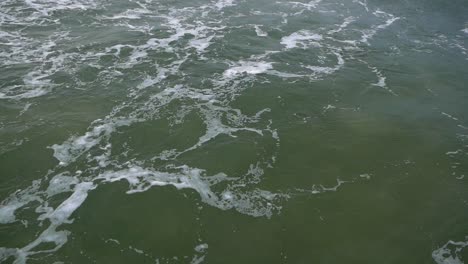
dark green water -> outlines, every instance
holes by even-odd
[[[459,264],[468,262],[468,26],[468,2],[464,0],[443,1],[439,0],[316,0],[308,2],[253,0],[141,0],[2,0],[0,6],[0,263],[418,263]]]

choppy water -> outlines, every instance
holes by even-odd
[[[424,263],[453,264],[468,263],[468,130],[468,2],[464,0],[443,1],[433,0],[315,0],[310,2],[257,0],[114,0],[4,0],[0,2],[0,228],[0,262],[9,263]]]

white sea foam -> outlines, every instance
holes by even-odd
[[[268,33],[262,30],[259,25],[255,25],[255,31],[257,35],[257,36],[264,37],[268,36]]]
[[[378,80],[378,81],[379,82],[371,84],[374,86],[377,86],[382,88],[386,88],[387,84],[386,86],[386,77],[382,75],[379,71],[373,71],[377,74]]]
[[[90,182],[83,182],[76,185],[71,196],[60,204],[55,210],[49,210],[44,214],[40,216],[39,220],[49,219],[51,224],[37,238],[27,245],[21,248],[12,249],[6,248],[0,248],[0,260],[4,260],[13,255],[16,259],[14,263],[18,263],[22,264],[25,263],[29,256],[41,253],[49,253],[54,252],[63,246],[68,240],[69,231],[57,231],[57,228],[63,224],[72,222],[70,218],[72,214],[86,199],[88,192],[96,187]],[[30,196],[34,197],[33,200],[37,200],[39,193],[34,193],[34,190],[30,190],[17,198],[23,200],[31,199]],[[44,249],[36,251],[32,250],[43,243],[53,243],[56,245],[51,249]]]
[[[273,68],[272,63],[266,62],[258,62],[244,61],[240,61],[235,66],[228,69],[223,73],[224,76],[230,78],[238,76],[244,74],[254,74],[252,75],[264,73],[269,70]]]
[[[194,249],[195,251],[201,253],[205,252],[208,248],[208,244],[205,243],[197,245]]]
[[[207,243],[203,243],[196,246],[195,246],[194,250],[196,253],[196,255],[194,255],[190,263],[193,264],[198,264],[203,263],[204,260],[208,249],[208,245]]]
[[[270,75],[277,76],[283,78],[299,78],[307,76],[308,75],[302,74],[297,74],[282,72],[274,70],[269,70],[267,73]]]
[[[386,78],[380,70],[375,67],[369,66],[369,67],[376,75],[378,79],[378,81],[377,83],[373,83],[370,85],[375,86],[382,88],[392,94],[396,96],[397,94],[387,86],[386,82]]]
[[[373,13],[373,14],[378,17],[382,17],[387,18],[387,19],[384,23],[377,26],[375,26],[370,29],[362,31],[362,36],[360,42],[364,43],[369,44],[369,40],[373,38],[379,31],[384,29],[388,27],[394,23],[396,21],[400,19],[400,17],[395,17],[394,15],[383,12],[379,10],[378,10]]]
[[[220,10],[227,7],[234,6],[236,5],[235,0],[219,0],[213,5],[216,7]]]
[[[311,76],[313,78],[321,77],[321,76],[333,74],[335,72],[341,69],[345,63],[345,61],[343,57],[340,53],[333,51],[334,56],[335,55],[337,59],[337,63],[334,67],[324,66],[313,66],[309,65],[305,66],[304,67],[312,71],[313,72]]]
[[[286,3],[292,5],[295,7],[304,7],[305,9],[310,11],[317,8],[317,5],[323,0],[313,0],[306,3],[293,1],[289,2]]]
[[[447,113],[443,112],[441,112],[441,114],[455,121],[459,121],[459,119]]]
[[[279,211],[281,207],[272,203],[274,200],[287,198],[284,194],[278,194],[263,190],[257,189],[253,191],[245,192],[239,189],[239,183],[237,179],[229,178],[223,172],[212,176],[206,176],[203,170],[185,166],[173,167],[174,172],[163,172],[135,166],[119,171],[109,171],[98,176],[95,180],[101,180],[108,183],[124,180],[128,182],[130,187],[128,193],[132,193],[143,192],[154,186],[163,186],[170,185],[180,189],[192,189],[199,193],[201,200],[206,203],[222,210],[234,209],[242,213],[258,217],[262,216],[271,217],[275,211]],[[228,187],[222,194],[220,194],[212,190],[211,186],[223,181],[228,181],[232,182],[232,187]]]
[[[70,216],[85,202],[89,191],[97,187],[96,183],[110,183],[126,179],[130,186],[128,193],[142,192],[154,186],[162,186],[171,185],[179,189],[193,189],[199,193],[202,201],[223,210],[227,210],[233,208],[240,212],[254,216],[265,216],[270,217],[279,207],[272,202],[279,198],[285,196],[257,189],[252,192],[243,193],[236,187],[230,188],[231,196],[217,194],[211,189],[212,185],[226,180],[231,181],[236,179],[229,179],[226,175],[221,173],[213,176],[205,176],[203,170],[186,166],[173,167],[174,172],[162,172],[137,166],[131,166],[127,169],[116,171],[107,171],[97,176],[91,181],[78,182],[76,177],[59,174],[52,178],[44,195],[51,196],[64,192],[72,192],[72,194],[55,209],[49,207],[39,206],[36,211],[41,213],[39,220],[49,219],[52,224],[33,241],[24,247],[19,249],[0,248],[0,259],[4,259],[10,256],[16,257],[16,263],[25,263],[29,256],[41,253],[54,252],[63,246],[68,240],[69,231],[57,231],[58,226],[71,222]],[[39,197],[42,192],[38,192],[39,182],[36,182],[35,188],[20,193],[3,206],[1,215],[2,223],[14,221],[13,213],[18,208],[32,200],[43,201]],[[33,251],[38,245],[49,242],[56,244],[54,248],[37,251]],[[206,251],[207,245],[203,244],[196,247],[196,251],[200,253]],[[259,168],[255,169],[250,168],[249,174],[263,173]],[[241,186],[244,184],[237,184],[233,186]]]
[[[333,105],[329,104],[329,105],[323,107],[322,113],[325,113],[329,111],[329,110],[336,109],[337,107]]]
[[[42,96],[48,93],[48,90],[43,88],[35,88],[35,89],[23,91],[23,92],[13,94],[9,94],[1,93],[0,91],[0,99],[26,99],[38,97]]]
[[[384,24],[377,26],[377,29],[384,29],[391,25],[396,21],[400,19],[401,18],[392,16],[387,20],[386,20]]]
[[[315,74],[330,74],[336,71],[336,69],[331,67],[312,66],[304,66],[308,69],[312,70],[314,73]]]
[[[4,205],[1,207],[0,208],[0,223],[2,224],[11,223],[15,221],[15,214],[14,214],[16,210],[24,205],[24,203],[20,202],[16,201],[18,202],[12,202],[6,205]]]
[[[450,240],[445,245],[440,248],[433,251],[432,253],[432,257],[437,264],[461,264],[465,263],[460,259],[460,253],[464,248],[468,246],[468,242],[457,242]]]
[[[189,45],[197,50],[198,53],[201,53],[205,51],[210,45],[213,38],[213,36],[207,36],[209,37],[201,38],[197,38],[190,40]]]
[[[372,175],[368,173],[364,173],[366,174],[360,174],[359,177],[362,178],[369,180],[370,180]]]
[[[147,76],[137,87],[139,89],[144,89],[148,87],[152,86],[160,82],[161,80],[161,78],[152,78],[151,76]]]
[[[285,46],[288,49],[290,49],[298,47],[299,45],[303,48],[304,48],[310,45],[320,46],[321,45],[317,42],[323,39],[323,37],[319,34],[314,33],[310,31],[304,30],[300,30],[302,31],[295,32],[288,36],[282,38],[281,40],[281,44]]]
[[[47,218],[53,223],[51,224],[60,225],[67,221],[71,221],[69,219],[71,215],[86,199],[89,191],[97,187],[91,182],[82,182],[75,185],[73,194],[69,198],[63,202],[51,213],[46,215],[45,218]]]
[[[68,176],[63,174],[59,174],[55,176],[50,180],[48,188],[46,190],[46,195],[50,197],[60,193],[73,191],[72,190],[74,185],[78,184],[79,182],[78,178],[73,176]]]
[[[223,124],[222,117],[221,113],[214,111],[217,107],[212,104],[206,104],[210,108],[202,110],[204,117],[204,122],[206,126],[205,134],[200,137],[197,143],[190,147],[184,150],[177,153],[176,157],[184,153],[194,150],[217,137],[222,134],[227,135],[234,137],[234,133],[241,131],[247,131],[255,133],[263,137],[263,133],[261,130],[245,127],[233,127]]]
[[[205,258],[205,256],[203,255],[201,256],[194,256],[190,263],[191,264],[199,264],[203,263],[203,262]]]
[[[19,113],[18,116],[22,116],[23,114],[27,112],[32,105],[32,103],[26,103],[23,108]],[[1,98],[1,93],[0,96]]]
[[[54,150],[54,157],[59,161],[61,165],[65,165],[79,157],[83,153],[100,143],[103,138],[107,137],[119,127],[122,126],[127,126],[136,120],[126,119],[112,119],[101,124],[94,126],[92,130],[85,133],[85,135],[77,137],[73,137],[69,139],[65,142],[61,144],[55,144],[50,147]],[[98,124],[101,121],[97,121]]]
[[[334,191],[336,192],[341,185],[347,182],[339,179],[337,179],[337,185],[336,185],[332,187],[325,187],[322,185],[320,185],[321,190],[324,191]]]
[[[363,1],[353,0],[353,2],[357,3],[364,7],[367,12],[369,12],[369,7],[368,9],[367,1],[365,0]]]
[[[345,183],[347,183],[347,181],[342,181],[344,180],[336,179],[337,183],[335,186],[331,187],[326,187],[323,185],[313,185],[310,189],[306,189],[296,188],[296,191],[303,193],[318,194],[319,194],[332,191],[333,192],[334,192],[338,191],[339,187],[340,187]]]
[[[446,155],[456,155],[462,153],[463,150],[461,149],[457,149],[459,150],[451,151],[446,152]]]
[[[345,18],[344,22],[340,25],[339,26],[337,29],[328,31],[328,34],[333,34],[341,32],[344,29],[350,24],[356,20],[353,16]]]
[[[120,19],[131,19],[129,20],[136,19],[140,19],[146,14],[150,14],[151,12],[147,9],[141,8],[137,8],[135,9],[131,9],[127,10],[122,13],[114,15],[111,17],[105,16],[102,18],[107,19],[115,20]]]
[[[55,1],[47,0],[25,0],[25,3],[32,8],[33,8],[42,16],[48,16],[52,13],[59,10],[69,10],[78,9],[85,10],[93,8],[96,8],[97,4],[95,1],[89,0],[53,0]]]
[[[22,80],[23,84],[19,84],[10,86],[3,87],[0,93],[0,99],[28,99],[42,96],[50,92],[54,84],[50,81],[51,76],[65,68],[65,63],[69,57],[73,57],[73,53],[65,54],[56,50],[57,45],[57,41],[69,39],[68,32],[56,32],[48,37],[48,39],[42,41],[25,36],[21,33],[2,35],[5,37],[8,44],[4,50],[0,52],[0,65],[8,66],[25,64],[31,66],[28,72],[23,76]]]
[[[41,182],[40,179],[32,182],[31,186],[23,190],[19,190],[14,193],[9,197],[1,203],[0,212],[0,224],[12,223],[12,222],[16,221],[15,215],[15,211],[30,203],[34,201],[42,201],[39,195],[40,191],[39,190]]]

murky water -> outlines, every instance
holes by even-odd
[[[468,2],[432,0],[316,0],[308,2],[253,0],[114,0],[4,0],[0,2],[0,208],[0,263],[424,263],[451,264],[468,263],[468,125]]]

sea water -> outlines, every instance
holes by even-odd
[[[2,0],[0,6],[0,263],[426,263],[449,264],[468,263],[468,3],[464,0],[346,0],[280,1],[258,0]]]

